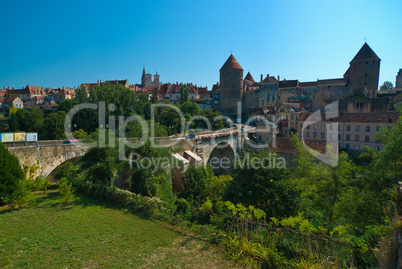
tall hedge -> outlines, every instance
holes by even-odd
[[[23,179],[24,181],[24,173],[20,165],[19,160],[8,151],[3,144],[0,144],[0,204],[4,204],[3,203],[4,198],[10,195],[20,187]]]

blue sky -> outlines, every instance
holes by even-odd
[[[0,86],[21,88],[29,84],[47,87],[73,87],[85,82],[95,82],[99,80],[129,79],[130,84],[140,83],[143,65],[152,75],[157,71],[162,82],[190,82],[210,88],[219,80],[219,70],[232,51],[247,74],[249,70],[257,81],[262,74],[278,75],[282,78],[309,81],[319,79],[342,77],[350,61],[366,40],[381,59],[380,85],[387,79],[394,83],[397,71],[402,68],[401,1],[373,1],[369,0],[337,1],[281,1],[229,1],[187,0],[133,1],[38,1],[0,0]]]

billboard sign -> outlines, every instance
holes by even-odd
[[[26,140],[26,133],[14,133],[14,141],[17,142],[25,142]]]
[[[34,141],[38,141],[38,133],[27,133],[26,136],[26,141],[30,142]]]
[[[1,142],[13,142],[14,140],[14,134],[12,133],[2,133],[1,136]]]

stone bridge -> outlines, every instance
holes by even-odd
[[[212,165],[222,159],[232,165],[237,156],[237,149],[242,147],[242,133],[232,130],[224,130],[217,132],[211,132],[201,135],[197,135],[193,138],[189,139],[184,137],[166,137],[154,138],[154,145],[166,147],[170,147],[181,155],[186,151],[190,151],[196,154],[202,161],[204,165],[208,163]],[[23,145],[6,145],[9,151],[18,158],[22,167],[37,165],[38,169],[35,176],[48,176],[61,164],[67,161],[76,159],[85,154],[89,147],[82,145],[63,144],[63,141],[39,141],[33,144]],[[222,171],[214,169],[218,174]]]
[[[40,175],[46,177],[50,175],[54,170],[58,166],[63,163],[69,160],[75,159],[79,157],[84,155],[87,148],[84,146],[72,145],[68,145],[62,144],[62,141],[49,141],[43,142],[39,141],[38,143],[30,145],[24,146],[18,146],[8,147],[9,152],[16,156],[19,160],[22,167],[27,166],[31,167],[35,165],[39,167],[34,176],[38,176]]]

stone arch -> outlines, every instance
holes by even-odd
[[[214,147],[210,154],[207,162],[213,169],[215,174],[218,175],[224,174],[234,167],[235,159],[235,152],[231,145],[229,143],[225,142],[221,142]]]
[[[41,161],[40,170],[40,174],[45,177],[47,177],[52,174],[57,167],[62,164],[68,161],[71,161],[76,160],[80,157],[84,155],[85,153],[86,152],[80,150],[78,151],[70,151],[53,158],[43,159]]]

